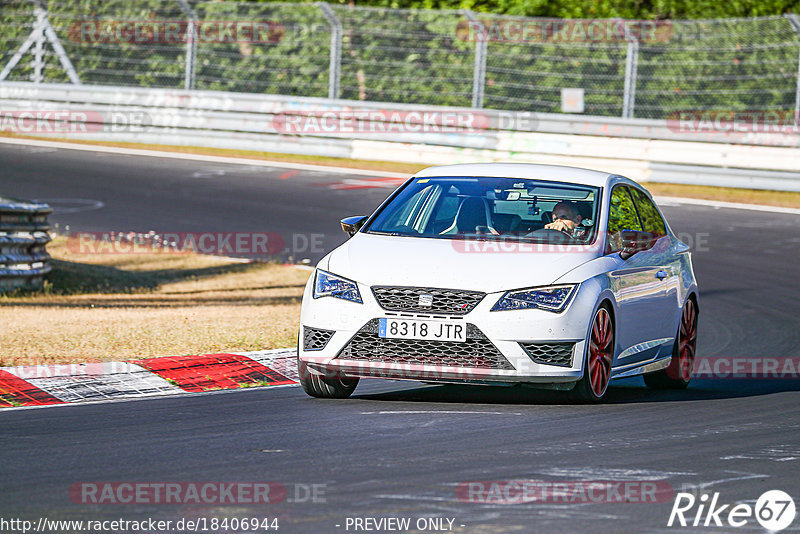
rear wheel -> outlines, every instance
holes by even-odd
[[[690,381],[696,352],[697,334],[697,321],[698,315],[696,306],[693,300],[688,299],[682,313],[681,322],[674,346],[672,358],[668,367],[662,370],[644,375],[644,380],[648,387],[655,389],[683,389],[687,387]]]
[[[591,329],[587,340],[588,344],[586,354],[584,375],[572,391],[575,399],[584,402],[600,402],[605,394],[610,380],[614,346],[614,326],[608,308],[604,305],[597,310],[593,319]]]
[[[359,378],[342,378],[339,373],[333,373],[325,375],[320,375],[311,373],[306,364],[298,358],[298,371],[300,384],[305,392],[312,397],[321,398],[348,398],[354,391],[359,381]]]

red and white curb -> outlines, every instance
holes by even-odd
[[[154,358],[117,362],[9,367],[0,368],[0,409],[22,406],[35,406],[138,397],[166,395],[252,387],[297,385],[298,376],[294,348],[252,352]]]

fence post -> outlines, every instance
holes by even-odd
[[[800,52],[798,55],[798,69],[796,85],[794,120],[794,124],[795,128],[800,128]],[[787,14],[784,16],[788,19],[799,39],[800,37],[800,17],[796,14]]]
[[[198,19],[196,13],[186,0],[177,0],[181,9],[188,20],[186,35],[186,50],[184,90],[193,90],[195,87],[195,76],[197,49],[197,23]]]
[[[329,83],[328,98],[337,100],[340,96],[341,66],[343,26],[329,4],[325,2],[317,2],[317,5],[329,23],[331,27],[330,62],[329,60]]]
[[[33,67],[32,81],[37,84],[42,83],[43,79],[43,63],[44,43],[45,39],[44,32],[44,12],[38,8],[36,11],[36,20],[34,24],[34,31],[35,37]]]
[[[33,0],[35,6],[35,12],[37,16],[37,21],[41,20],[41,30],[43,35],[53,48],[62,66],[73,84],[77,85],[81,85],[80,79],[71,61],[65,51],[47,16],[47,11],[40,0]]]
[[[34,66],[36,71],[36,63],[43,65],[41,58],[45,40],[49,41],[72,83],[76,85],[82,85],[75,69],[60,42],[47,17],[47,13],[41,6],[39,0],[33,0],[36,19],[33,30],[23,44],[15,53],[0,73],[0,81],[4,80],[34,44]],[[35,71],[34,80],[37,75]]]
[[[639,43],[637,38],[631,34],[629,27],[625,21],[620,21],[624,26],[624,32],[627,43],[627,47],[625,71],[623,101],[622,118],[628,119],[634,117],[636,82],[638,67],[638,59]]]
[[[483,108],[485,89],[485,78],[488,42],[488,33],[472,11],[465,9],[459,11],[469,19],[470,31],[468,35],[475,35],[475,58],[473,74],[472,108]]]

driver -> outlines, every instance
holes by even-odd
[[[553,222],[546,224],[543,228],[561,231],[573,235],[575,228],[579,227],[582,220],[577,208],[572,202],[562,201],[555,205],[552,211],[552,216]]]

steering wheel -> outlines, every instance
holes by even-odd
[[[571,241],[574,240],[574,236],[571,234],[565,231],[546,228],[542,228],[533,231],[525,235],[525,237],[533,237],[560,236],[564,236],[568,237]]]

